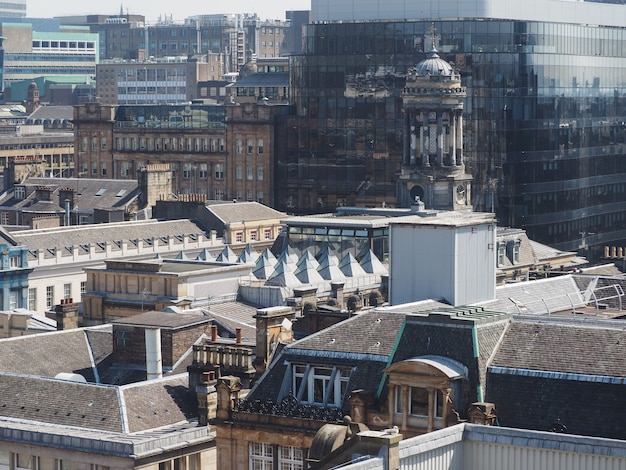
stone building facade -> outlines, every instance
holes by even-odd
[[[75,108],[75,144],[78,151],[76,167],[83,177],[111,177],[117,179],[135,179],[142,166],[156,163],[168,165],[172,171],[172,193],[177,194],[199,194],[214,200],[241,200],[256,201],[272,205],[274,128],[275,119],[285,111],[287,107],[246,104],[240,106],[186,105],[113,106],[89,103]]]

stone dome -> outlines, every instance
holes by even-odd
[[[433,49],[427,58],[417,64],[416,69],[417,76],[429,76],[450,77],[454,74],[454,70],[452,66],[438,55],[436,49]]]

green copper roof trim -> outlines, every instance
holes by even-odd
[[[402,338],[404,330],[406,326],[407,321],[406,316],[399,330],[395,340],[395,343],[390,354],[389,355],[386,368],[388,368],[392,364],[393,360],[398,348],[401,337]],[[376,393],[377,400],[381,396],[384,386],[386,380],[387,374],[383,373],[381,379],[378,389]]]
[[[473,346],[474,358],[478,358],[479,356],[479,346],[478,341],[477,328],[475,324],[474,324],[472,328],[472,340]]]

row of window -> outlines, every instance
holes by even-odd
[[[249,137],[246,141],[246,145],[245,149],[247,154],[254,154],[256,149],[256,154],[260,155],[264,154],[264,139],[257,139],[255,148],[255,140]],[[244,152],[244,142],[243,138],[237,138],[236,143],[235,150],[237,155],[242,155]]]
[[[120,151],[125,150],[169,151],[221,152],[225,152],[225,138],[155,138],[116,137],[116,150]],[[101,149],[106,151],[106,140],[104,137]],[[95,142],[95,147],[92,140],[92,151],[97,151],[97,142]]]
[[[237,243],[241,243],[245,241],[244,238],[244,231],[240,231],[235,233],[235,240]],[[249,239],[247,241],[258,241],[258,232],[255,230],[251,230],[253,231],[248,232]],[[264,229],[263,234],[264,240],[272,240],[272,229]],[[252,194],[251,190],[249,193]]]
[[[28,289],[28,309],[31,310],[36,311],[37,309],[38,289],[35,287]],[[46,286],[46,308],[50,309],[54,307],[55,303],[55,286]],[[73,298],[72,287],[72,283],[65,283],[63,286],[63,299],[68,299]],[[86,289],[86,281],[81,281],[80,286],[80,291],[81,295],[85,293]]]

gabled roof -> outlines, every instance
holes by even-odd
[[[257,202],[225,202],[223,203],[215,203],[205,206],[207,210],[213,214],[226,225],[233,223],[241,223],[241,221],[265,220],[270,219],[279,219],[285,216],[285,214]]]
[[[29,116],[27,122],[39,120],[46,121],[68,121],[73,120],[74,116],[73,115],[74,110],[73,106],[40,106]]]

